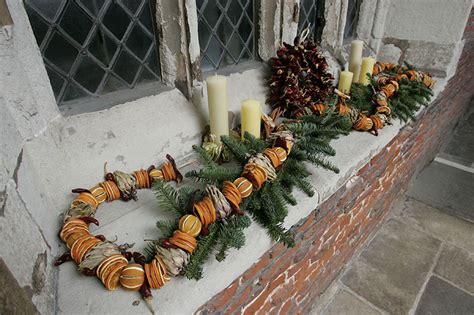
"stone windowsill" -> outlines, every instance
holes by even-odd
[[[178,91],[173,90],[125,104],[102,112],[67,117],[58,127],[61,132],[58,140],[62,143],[64,156],[51,156],[62,161],[73,161],[74,165],[55,164],[55,177],[49,180],[51,192],[55,191],[57,196],[56,204],[66,207],[72,199],[69,189],[77,187],[88,187],[101,180],[104,161],[109,161],[109,170],[118,169],[132,171],[141,167],[146,168],[151,163],[161,163],[166,152],[178,158],[178,165],[189,159],[192,144],[199,144],[201,131],[205,121],[205,97],[200,105],[191,106]],[[260,256],[273,246],[264,229],[254,223],[245,232],[247,239],[246,245],[242,249],[231,251],[225,261],[219,263],[212,256],[204,266],[204,277],[198,282],[188,280],[183,277],[177,278],[160,290],[154,290],[154,306],[158,312],[166,314],[189,314],[226,287],[237,277],[258,260]],[[310,166],[313,173],[310,179],[317,193],[311,198],[299,191],[294,192],[299,204],[290,209],[284,225],[290,227],[296,224],[343,185],[350,185],[358,169],[368,162],[372,156],[384,149],[405,124],[395,121],[393,125],[385,127],[377,137],[367,133],[354,132],[333,142],[337,155],[331,159],[340,169],[340,175]],[[132,302],[141,299],[138,293],[121,290],[112,293],[107,291],[97,279],[83,276],[77,272],[75,263],[66,263],[59,268],[58,305],[60,313],[146,313],[145,303],[141,302],[139,306],[132,306]],[[110,239],[118,236],[118,243],[135,243],[135,249],[142,250],[145,239],[155,239],[158,235],[155,225],[156,220],[168,218],[157,206],[153,194],[148,191],[139,191],[139,201],[127,203],[118,202],[101,206],[97,216],[102,226],[91,230],[95,234],[103,234]],[[266,93],[261,68],[229,75],[229,88],[230,110],[238,111],[242,99],[253,97],[264,102]],[[444,87],[446,80],[436,80],[435,98]],[[44,149],[40,142],[36,149]],[[184,185],[193,184],[185,180]],[[56,165],[63,165],[59,171]],[[57,230],[50,233],[55,236]]]

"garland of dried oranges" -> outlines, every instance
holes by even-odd
[[[89,276],[96,275],[109,290],[115,290],[121,285],[125,288],[138,291],[144,282],[145,272],[142,266],[144,262],[144,256],[137,252],[133,253],[127,252],[129,245],[119,246],[108,240],[102,235],[93,236],[89,230],[89,223],[100,224],[94,217],[99,204],[120,199],[127,201],[131,199],[136,199],[136,190],[150,188],[153,182],[160,180],[181,182],[182,177],[173,159],[167,154],[167,160],[159,170],[152,165],[146,170],[141,169],[130,174],[117,171],[113,173],[106,173],[104,182],[99,183],[90,189],[74,189],[73,193],[80,193],[72,202],[69,208],[64,213],[64,221],[59,234],[60,239],[65,243],[69,250],[55,261],[56,266],[68,261],[73,260],[84,274]],[[132,256],[136,263],[128,263]]]
[[[392,111],[388,104],[388,100],[393,97],[400,88],[400,83],[404,80],[414,81],[422,83],[428,88],[432,89],[435,84],[430,74],[390,63],[378,62],[374,66],[372,75],[376,76],[377,83],[373,103],[375,107],[375,113],[369,116],[367,116],[359,111],[358,109],[347,106],[346,100],[350,97],[336,90],[339,97],[338,103],[336,105],[336,109],[340,115],[348,115],[352,121],[354,130],[371,132],[378,136],[378,130],[389,124]]]
[[[65,262],[74,260],[83,274],[90,276],[96,275],[108,290],[115,290],[121,286],[127,289],[141,292],[147,302],[151,297],[150,288],[158,289],[165,285],[171,278],[182,274],[189,260],[190,255],[194,252],[197,246],[196,236],[206,233],[208,225],[234,214],[243,215],[240,209],[240,205],[244,199],[250,196],[252,192],[261,189],[266,182],[276,180],[276,171],[280,169],[290,152],[294,142],[292,133],[285,130],[272,133],[273,146],[250,158],[244,167],[241,176],[233,181],[225,181],[221,190],[211,185],[207,186],[205,197],[193,204],[193,214],[183,215],[179,220],[179,227],[170,238],[158,240],[155,245],[155,254],[150,262],[146,262],[145,256],[140,253],[126,251],[131,247],[127,244],[119,246],[105,239],[103,235],[92,235],[89,230],[89,223],[99,224],[94,216],[98,206],[104,202],[111,202],[118,199],[126,201],[136,198],[136,189],[150,188],[153,182],[159,180],[180,182],[182,178],[173,159],[167,154],[168,161],[158,169],[152,166],[147,170],[142,169],[129,174],[118,171],[106,173],[104,181],[89,189],[74,189],[73,193],[79,193],[64,214],[64,222],[59,234],[60,239],[65,243],[69,250],[55,261],[56,267]],[[134,263],[130,263],[133,257]]]

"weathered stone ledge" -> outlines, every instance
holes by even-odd
[[[100,113],[79,115],[67,118],[64,125],[60,127],[62,147],[66,148],[61,171],[56,170],[58,182],[53,180],[50,187],[58,197],[58,205],[66,207],[72,198],[69,189],[77,187],[88,187],[101,180],[103,161],[109,161],[108,168],[129,171],[142,167],[146,168],[151,162],[160,163],[167,152],[179,158],[178,163],[189,159],[191,145],[199,142],[204,120],[195,119],[203,112],[187,102],[176,90],[122,105]],[[225,288],[253,264],[274,245],[267,236],[265,230],[255,224],[246,230],[247,244],[240,251],[231,251],[227,259],[220,263],[211,258],[204,267],[204,278],[198,282],[190,281],[184,278],[175,279],[162,289],[154,292],[154,304],[159,313],[174,314],[191,313],[216,294]],[[358,170],[382,150],[388,149],[387,144],[397,135],[404,124],[394,120],[393,125],[385,127],[377,137],[367,133],[354,132],[333,142],[337,154],[332,160],[341,170],[340,175],[312,167],[311,181],[317,192],[311,199],[297,190],[295,195],[300,204],[290,210],[284,226],[291,227],[306,217],[320,204],[343,186],[350,187],[356,178]],[[112,293],[106,291],[98,280],[79,275],[73,262],[60,266],[58,294],[59,311],[63,313],[120,313],[145,312],[146,305],[132,306],[132,302],[140,299],[139,295],[122,290]],[[155,227],[155,222],[166,217],[156,204],[153,194],[148,191],[141,191],[138,202],[124,203],[120,202],[104,205],[100,208],[97,217],[103,224],[92,232],[106,235],[110,239],[118,236],[118,242],[135,243],[138,250],[144,246],[144,240],[156,238],[158,232]],[[238,111],[241,100],[251,96],[264,102],[266,88],[262,85],[261,68],[229,76],[231,110]],[[444,88],[445,80],[438,80],[435,90],[435,96]],[[102,115],[109,116],[106,122],[115,121],[106,126],[102,126]],[[174,106],[159,106],[164,101]],[[71,161],[75,165],[64,165],[64,161]],[[162,125],[154,125],[153,121],[160,121]],[[184,185],[193,184],[185,180]]]

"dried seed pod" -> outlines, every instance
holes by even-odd
[[[79,265],[79,270],[88,269],[92,269],[97,268],[100,263],[105,259],[110,256],[120,254],[117,245],[108,241],[104,241],[106,242],[101,242],[94,246],[85,256],[83,260]]]
[[[117,186],[120,191],[122,198],[125,201],[131,200],[131,199],[135,200],[137,199],[136,195],[137,185],[135,177],[129,174],[120,171],[116,171],[112,174],[114,175],[114,180]]]
[[[190,254],[179,248],[165,248],[159,245],[156,245],[155,248],[157,256],[160,256],[164,264],[169,275],[175,277],[184,273],[184,271],[190,259]]]
[[[231,213],[232,209],[229,203],[221,191],[216,187],[212,185],[208,185],[206,188],[206,191],[208,195],[211,199],[213,203],[217,215],[217,219],[221,220],[224,219]]]
[[[271,73],[270,82],[270,93],[267,101],[271,106],[273,110],[278,109],[279,113],[284,116],[290,118],[295,118],[307,114],[311,114],[311,110],[308,112],[304,109],[309,107],[312,103],[323,101],[333,90],[333,77],[328,71],[329,66],[325,58],[319,51],[316,45],[313,41],[307,40],[304,35],[301,37],[297,37],[293,45],[284,43],[282,48],[277,51],[277,56],[270,60]]]

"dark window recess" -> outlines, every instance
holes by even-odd
[[[221,68],[228,65],[234,65],[243,62],[256,59],[257,50],[256,47],[256,20],[256,0],[197,0],[198,25],[200,46],[201,50],[201,67],[203,72],[214,70]]]
[[[324,25],[325,25],[324,10],[325,0],[301,0],[299,9],[299,13],[298,34],[301,34],[302,31],[309,26],[310,27],[313,38],[316,42],[320,42]]]
[[[350,39],[355,37],[356,35],[356,30],[359,18],[359,13],[362,0],[349,0],[348,4],[348,8],[346,22],[344,32],[344,39]]]
[[[61,106],[70,101],[101,97],[108,93],[120,90],[132,89],[141,84],[160,81],[161,77],[157,49],[157,39],[154,28],[154,0],[25,0],[25,6],[37,41],[40,48],[57,102]]]

